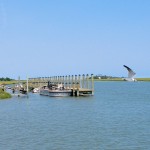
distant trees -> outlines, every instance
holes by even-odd
[[[11,81],[14,80],[7,77],[6,78],[2,77],[1,76],[0,81]]]
[[[104,75],[100,74],[100,75],[93,76],[93,79],[108,79],[119,78],[121,77],[116,77]]]
[[[106,79],[111,78],[111,76],[101,75],[97,75],[92,78],[97,79]]]

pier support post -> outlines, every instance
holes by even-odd
[[[85,75],[83,73],[82,78],[82,88],[86,87],[85,86]]]
[[[68,78],[66,74],[65,79],[65,88],[68,89]]]
[[[74,92],[75,93],[73,88],[72,90],[71,88],[71,96],[74,96]]]
[[[74,89],[73,81],[74,77],[72,74],[71,84],[71,88]]]
[[[75,92],[75,96],[78,97],[79,97],[79,89],[76,89]]]
[[[69,75],[68,79],[69,85],[69,90],[71,87],[70,75]]]
[[[92,91],[92,95],[94,95],[94,83],[93,78],[93,74],[91,74],[91,85]]]
[[[77,75],[75,75],[75,89],[77,89]]]
[[[89,81],[89,75],[87,73],[86,78],[86,88],[89,89],[89,84],[88,79]]]

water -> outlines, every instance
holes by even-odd
[[[29,98],[19,98],[15,97],[8,100],[0,101],[0,150],[104,150],[145,150],[149,149],[150,141],[150,82],[95,82],[95,95],[91,97],[81,97],[77,98],[73,97],[57,98],[53,98],[30,93]]]

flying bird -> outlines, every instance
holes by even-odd
[[[124,65],[123,65],[128,71],[128,78],[124,78],[125,81],[137,81],[135,80],[137,79],[133,78],[136,73],[130,68],[128,66]]]

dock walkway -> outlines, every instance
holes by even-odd
[[[48,82],[51,82],[57,84],[63,84],[64,88],[67,89],[72,90],[72,96],[89,96],[94,95],[94,86],[93,75],[92,73],[90,77],[88,74],[86,75],[83,74],[82,76],[80,75],[76,75],[60,76],[46,77],[30,78],[28,80],[29,87],[38,88],[40,88],[44,86],[47,86]]]

